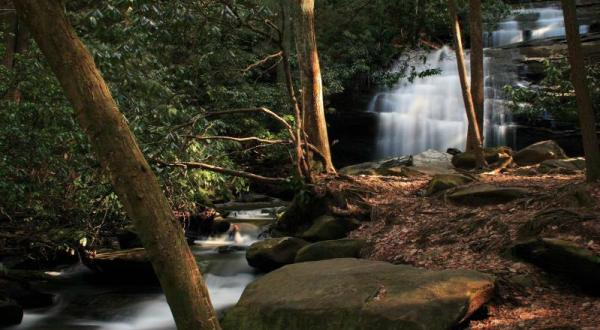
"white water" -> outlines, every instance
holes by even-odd
[[[549,7],[551,8],[542,8],[520,9],[514,11],[512,17],[503,22],[498,25],[498,29],[490,33],[486,33],[484,38],[486,47],[498,47],[530,40],[542,39],[553,37],[561,37],[565,35],[565,29],[562,9]],[[585,25],[580,25],[580,33],[584,34],[589,31],[589,26]]]
[[[16,330],[27,329],[50,330],[88,329],[103,330],[176,330],[174,321],[165,297],[158,288],[96,285],[84,281],[82,276],[91,272],[84,266],[80,265],[61,272],[60,276],[71,278],[68,287],[50,288],[51,292],[58,294],[59,302],[49,309],[26,311],[22,324],[9,329]],[[257,241],[261,226],[273,220],[272,215],[270,219],[264,218],[258,224],[242,222],[235,224],[240,228],[232,240],[228,235],[195,242],[197,246],[191,248],[202,269],[213,305],[219,314],[236,304],[246,286],[259,275],[247,264],[244,251],[240,251],[221,254],[217,252],[216,247],[228,245],[247,246]],[[265,214],[261,211],[248,211],[248,213],[242,212],[242,218],[249,214]],[[236,218],[227,218],[234,223]]]
[[[401,81],[393,89],[379,93],[373,97],[369,105],[369,111],[379,113],[379,123],[377,147],[377,158],[384,158],[419,153],[429,149],[444,151],[450,148],[464,149],[466,145],[467,122],[454,51],[446,47],[426,54],[426,61],[414,64],[416,71],[420,72],[431,69],[440,69],[442,74],[421,78],[416,78],[413,83]],[[516,10],[513,16],[500,23],[496,31],[486,34],[485,38],[487,47],[498,47],[518,42],[565,35],[562,10],[554,8],[533,8]],[[503,68],[494,66],[496,59],[486,56],[484,65],[485,79],[484,142],[486,146],[509,145],[514,142],[514,133],[511,129],[511,114],[506,106],[502,89],[504,85],[513,82],[516,78],[516,72],[504,72]],[[587,33],[588,26],[581,26],[581,33]],[[469,68],[468,53],[466,61]]]

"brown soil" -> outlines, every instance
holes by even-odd
[[[600,185],[588,185],[584,187],[598,203],[594,206],[586,208],[579,206],[571,197],[572,188],[585,182],[582,175],[553,175],[521,176],[508,173],[495,175],[481,175],[479,181],[500,186],[522,187],[533,191],[533,196],[506,204],[478,207],[457,206],[445,201],[444,196],[423,197],[422,192],[431,178],[400,178],[367,176],[328,181],[328,188],[332,190],[359,192],[355,207],[364,209],[365,205],[371,206],[370,216],[371,220],[352,233],[350,237],[367,239],[375,244],[368,258],[434,269],[463,268],[473,269],[495,275],[498,280],[498,293],[477,320],[472,320],[464,327],[474,329],[600,329],[600,298],[588,295],[567,281],[546,273],[539,268],[516,259],[506,252],[508,248],[516,239],[518,229],[538,212],[555,208],[567,208],[587,216],[585,221],[565,226],[552,226],[544,231],[544,236],[569,240],[598,254],[600,250]]]

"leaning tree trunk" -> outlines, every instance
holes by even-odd
[[[585,65],[578,28],[576,13],[576,6],[574,0],[562,0],[562,4],[568,44],[569,58],[571,69],[571,78],[574,86],[578,108],[584,150],[586,158],[586,174],[587,180],[591,182],[600,180],[600,151],[596,129],[596,122],[593,108],[586,74]]]
[[[470,10],[470,14],[469,18],[470,28],[471,52],[470,56],[471,78],[471,86],[472,96],[476,114],[479,131],[483,143],[484,107],[484,64],[483,41],[483,35],[481,9],[481,0],[469,0]],[[473,137],[467,137],[467,150],[473,151],[474,147],[475,146],[469,145],[469,141],[475,141]]]
[[[331,173],[335,173],[335,169],[332,162],[324,110],[322,83],[317,47],[315,27],[314,4],[314,0],[292,0],[294,9],[294,28],[295,32],[299,66],[301,75],[303,119],[306,132],[308,136],[308,142],[316,146],[319,151],[320,151],[326,172]]]
[[[456,4],[454,0],[448,0],[450,19],[452,26],[458,69],[465,107],[469,125],[467,137],[471,139],[469,144],[473,146],[473,151],[475,154],[476,164],[479,168],[487,166],[484,156],[482,141],[470,88],[467,79],[467,73],[464,58],[464,52],[462,44],[462,36],[458,17]]]
[[[20,18],[27,23],[33,36],[57,77],[74,109],[74,115],[86,134],[97,157],[110,174],[113,186],[129,217],[133,220],[168,301],[178,329],[194,330],[199,329],[219,329],[219,323],[211,303],[207,289],[193,256],[184,238],[182,229],[176,220],[168,202],[162,191],[158,181],[143,155],[123,115],[119,112],[116,104],[91,55],[80,40],[69,22],[59,0],[18,0],[15,4]]]

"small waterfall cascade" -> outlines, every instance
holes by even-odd
[[[417,73],[433,69],[440,70],[439,74],[415,78],[413,83],[403,80],[391,89],[378,93],[371,99],[368,111],[378,113],[379,119],[377,150],[377,158],[382,158],[419,153],[429,149],[444,151],[450,148],[464,149],[466,145],[467,121],[454,52],[447,46],[424,55],[426,60],[413,65]],[[484,63],[485,79],[484,140],[485,146],[514,145],[515,139],[511,116],[502,87],[517,81],[517,73],[509,70],[503,61],[511,62],[512,58],[502,59],[503,54],[495,49],[492,56],[490,51],[494,48],[531,40],[565,36],[562,12],[559,8],[545,7],[543,8],[515,9],[512,16],[498,24],[497,30],[485,34],[486,56]],[[586,33],[590,28],[583,24],[580,28],[581,33]],[[469,68],[469,58],[467,53],[466,63]],[[400,70],[395,67],[392,72]]]
[[[485,47],[500,47],[511,44],[532,40],[549,38],[554,37],[564,37],[565,31],[563,13],[560,8],[546,7],[543,8],[515,9],[511,17],[500,23],[495,31],[484,33],[484,39]],[[580,33],[585,35],[589,30],[589,26],[585,25],[580,25]]]

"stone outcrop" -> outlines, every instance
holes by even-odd
[[[395,265],[384,262],[348,258],[299,263],[286,266],[262,277],[247,287],[237,305],[226,313],[222,324],[224,329],[256,330],[279,329],[295,330],[382,329],[450,329],[466,319],[490,299],[494,291],[494,278],[476,271],[460,270],[431,271],[404,265]]]
[[[246,258],[250,266],[257,268],[263,271],[270,271],[294,262],[297,252],[302,248],[308,244],[306,241],[292,237],[285,237],[281,238],[276,238],[266,239],[252,244],[246,252]]]
[[[549,140],[547,141],[542,141],[531,145],[525,148],[520,150],[514,154],[514,161],[520,166],[526,166],[538,164],[543,162],[543,161],[555,159],[563,159],[568,158],[566,154],[562,148],[554,141]]]
[[[522,188],[508,187],[498,187],[488,184],[479,184],[458,188],[446,194],[446,197],[452,202],[463,205],[474,206],[479,206],[495,204],[503,204],[527,196],[530,192],[527,190]]]
[[[361,256],[361,252],[367,245],[366,241],[358,239],[340,239],[338,240],[330,240],[314,243],[306,246],[299,250],[295,258],[295,262],[304,262],[340,258],[358,258]]]
[[[339,218],[327,215],[323,215],[315,219],[313,223],[301,236],[304,239],[310,241],[316,241],[333,240],[343,238],[351,231],[359,227],[360,223],[358,220],[349,218]]]

